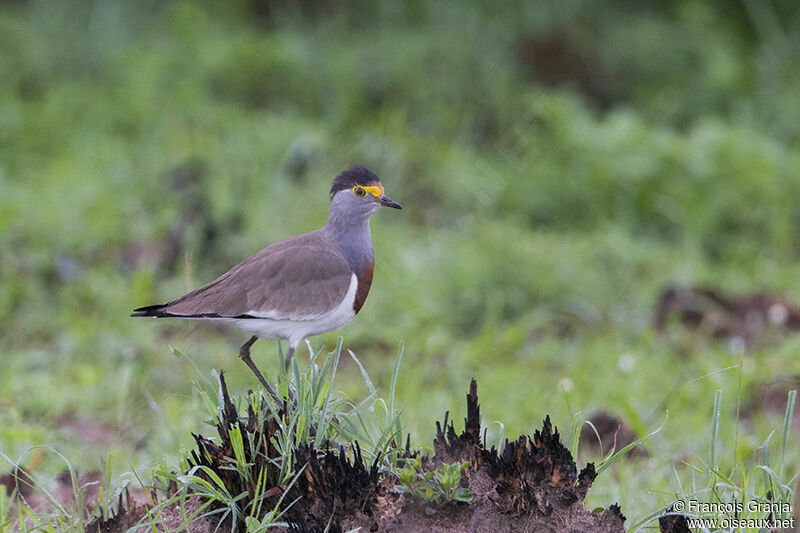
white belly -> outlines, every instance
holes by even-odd
[[[323,315],[312,316],[307,319],[289,320],[284,320],[268,318],[228,319],[209,319],[230,322],[243,329],[259,337],[267,339],[273,339],[277,336],[289,340],[290,346],[297,347],[304,338],[318,334],[339,329],[355,317],[354,304],[358,283],[357,276],[353,274],[347,293],[341,303],[333,310]],[[258,313],[251,312],[247,314],[258,316]]]

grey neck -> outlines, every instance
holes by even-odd
[[[368,216],[362,218],[345,220],[331,212],[328,221],[321,231],[336,245],[355,272],[360,273],[365,267],[367,263],[373,261],[374,255]]]

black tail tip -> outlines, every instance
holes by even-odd
[[[163,308],[166,307],[162,304],[157,304],[159,305],[154,305],[142,307],[134,309],[130,316],[133,317],[153,317],[164,316]]]

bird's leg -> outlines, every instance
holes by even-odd
[[[290,365],[291,359],[295,350],[295,347],[291,346],[291,343],[290,345],[285,358],[285,367],[288,372],[288,370]]]
[[[253,336],[241,346],[239,352],[239,356],[255,375],[260,382],[266,389],[268,392],[278,404],[282,404],[283,402],[280,397],[271,385],[267,381],[250,356],[250,348],[258,338],[257,336]]]
[[[285,368],[287,376],[287,379],[290,383],[291,379],[289,377],[289,370],[291,359],[295,350],[295,347],[291,345],[290,341],[289,346],[287,353],[285,357]],[[289,398],[293,403],[296,406],[297,403],[293,393],[292,394],[291,388],[287,386],[287,390],[288,392]]]

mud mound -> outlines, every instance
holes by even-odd
[[[298,532],[308,532],[325,531],[329,523],[347,532],[362,526],[362,531],[377,531],[380,523],[385,523],[387,517],[381,518],[382,513],[378,509],[378,498],[384,496],[388,490],[379,483],[377,463],[366,469],[360,449],[356,444],[353,450],[353,459],[349,460],[343,449],[336,453],[328,449],[320,458],[319,451],[307,446],[297,449],[294,472],[304,468],[304,474],[298,480],[296,486],[301,498],[288,511],[286,517],[292,526],[290,530]]]
[[[480,413],[476,383],[473,379],[467,399],[467,415],[463,432],[457,434],[446,413],[443,425],[438,423],[433,457],[419,459],[421,471],[430,472],[444,465],[465,463],[459,486],[470,491],[474,498],[470,503],[453,501],[432,506],[394,488],[401,482],[394,473],[379,474],[378,462],[366,465],[357,444],[347,449],[329,447],[323,451],[304,446],[295,451],[293,469],[302,473],[291,487],[279,486],[275,466],[268,469],[262,507],[265,512],[281,501],[289,531],[299,533],[351,531],[419,532],[486,531],[523,532],[536,531],[623,532],[625,519],[616,504],[601,512],[591,512],[583,506],[586,493],[596,476],[593,464],[588,464],[579,473],[569,451],[562,445],[558,432],[546,417],[541,430],[505,444],[502,453],[486,446],[480,435]],[[247,417],[240,418],[221,379],[224,404],[218,426],[220,445],[196,435],[198,449],[192,453],[191,464],[207,467],[220,478],[231,495],[246,494],[239,503],[242,509],[256,496],[242,474],[233,468],[234,449],[230,437],[231,428],[241,430],[244,442],[262,442],[253,455],[245,445],[245,462],[258,472],[257,465],[265,465],[279,456],[271,443],[278,429],[273,416],[256,415],[252,395]],[[113,533],[125,530],[144,516],[145,509],[136,506],[107,522],[96,524],[89,530]],[[206,520],[192,524],[191,530],[198,532],[213,531],[217,521]],[[399,463],[418,459],[407,447]],[[171,518],[167,509],[161,513],[168,522]],[[279,416],[285,416],[286,404]]]
[[[612,449],[618,451],[637,440],[637,436],[633,429],[620,417],[605,411],[596,411],[586,420],[592,424],[584,424],[580,433],[581,444],[586,446],[601,455],[609,453]],[[628,457],[646,457],[649,453],[640,445],[631,449],[628,453]]]
[[[800,308],[788,299],[782,296],[760,292],[740,295],[726,295],[707,287],[678,288],[670,287],[663,290],[654,309],[653,327],[662,334],[666,333],[669,320],[673,316],[677,316],[680,322],[689,329],[705,336],[727,340],[733,349],[743,345],[751,345],[763,342],[771,329],[784,334],[800,332]]]
[[[624,531],[624,518],[618,506],[613,505],[601,513],[590,512],[584,507],[583,500],[596,475],[594,465],[590,463],[579,473],[570,453],[562,444],[557,430],[553,429],[549,416],[545,418],[542,429],[535,431],[533,437],[523,436],[512,442],[506,441],[503,452],[499,454],[495,448],[487,449],[480,435],[480,415],[476,381],[472,380],[467,398],[467,415],[464,432],[457,436],[452,423],[447,424],[447,414],[443,427],[437,423],[437,435],[434,441],[435,456],[428,461],[431,467],[458,462],[469,462],[464,484],[475,496],[473,503],[453,505],[427,529],[431,531],[505,531],[514,532],[537,531]],[[406,509],[419,518],[420,505],[409,504]],[[427,530],[424,526],[414,531]]]
[[[673,508],[671,506],[667,511],[667,513],[658,518],[659,530],[662,533],[691,533],[691,531],[687,518],[683,515],[674,512]]]
[[[749,418],[762,413],[767,413],[771,416],[778,417],[785,417],[789,393],[793,390],[800,390],[800,375],[781,375],[770,381],[752,385],[749,389],[741,408],[742,417]],[[800,409],[795,409],[793,413],[791,429],[796,432],[800,432]]]
[[[38,513],[56,513],[59,507],[77,513],[88,512],[97,505],[101,475],[98,471],[94,471],[83,474],[71,473],[65,470],[57,478],[54,484],[47,487],[40,485],[32,473],[25,468],[20,466],[8,473],[0,475],[0,489],[14,500],[14,504],[10,508],[12,517],[16,515],[15,503],[23,505]],[[76,486],[80,491],[80,501],[76,497]]]

